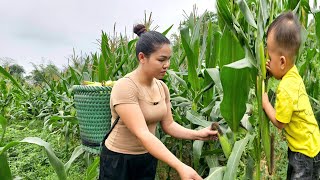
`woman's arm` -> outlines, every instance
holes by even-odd
[[[170,102],[166,102],[167,104],[167,113],[166,115],[161,122],[162,130],[163,128],[164,132],[176,138],[182,139],[197,140],[208,140],[217,139],[217,133],[219,132],[211,130],[211,127],[207,127],[200,130],[194,130],[188,129],[180,125],[173,120],[171,109],[171,105]]]
[[[191,178],[198,179],[202,179],[192,168],[188,166],[183,163],[170,152],[160,140],[151,133],[148,128],[145,120],[139,106],[135,104],[120,104],[115,106],[115,109],[128,129],[136,136],[149,153],[158,159],[166,163],[170,166],[177,170],[181,178],[182,179]]]
[[[207,127],[197,131],[198,130],[193,130],[185,128],[174,121],[172,116],[170,98],[170,94],[167,85],[161,81],[160,81],[162,85],[165,95],[165,100],[167,108],[167,113],[164,117],[161,122],[161,126],[165,133],[166,133],[176,138],[182,139],[197,140],[213,140],[217,139],[217,136],[218,132],[216,131],[211,130],[211,127]]]

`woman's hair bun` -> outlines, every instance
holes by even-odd
[[[145,26],[142,24],[139,24],[135,25],[133,29],[134,33],[138,35],[140,37],[141,34],[147,31]]]

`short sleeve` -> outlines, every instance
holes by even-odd
[[[276,113],[276,119],[281,122],[284,123],[288,123],[291,121],[291,117],[293,112],[293,101],[289,94],[284,89],[280,88],[277,91],[276,103],[275,107]]]
[[[120,104],[138,104],[138,97],[139,95],[137,86],[135,85],[133,81],[128,78],[122,78],[118,80],[112,89],[110,100],[111,100],[111,105],[114,106]]]

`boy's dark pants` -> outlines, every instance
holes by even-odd
[[[297,152],[292,152],[288,147],[288,157],[289,161],[288,165],[287,178],[289,180],[319,180],[320,172],[320,153],[319,153],[313,158],[311,158],[301,153]]]

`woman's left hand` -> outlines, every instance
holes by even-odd
[[[197,131],[197,140],[204,140],[202,141],[211,140],[217,140],[218,138],[218,131],[214,130],[211,130],[211,126],[208,126],[208,127],[201,129]]]

